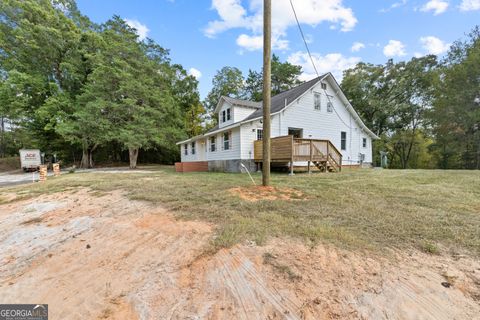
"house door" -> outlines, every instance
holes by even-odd
[[[303,138],[303,129],[297,128],[288,128],[288,135],[293,135],[294,138]]]

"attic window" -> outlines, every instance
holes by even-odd
[[[226,112],[224,109],[222,112],[222,122],[226,122]]]
[[[229,107],[226,111],[226,115],[227,121],[231,120],[231,110]]]
[[[362,142],[363,148],[366,148],[367,146],[367,139],[365,138],[363,138]]]
[[[332,113],[333,111],[333,103],[329,101],[327,104],[327,112]]]
[[[320,93],[315,92],[314,95],[314,109],[317,110],[321,110],[321,97]]]
[[[327,88],[327,84],[325,83],[321,83],[321,88],[324,90],[328,89]]]

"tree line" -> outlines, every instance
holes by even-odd
[[[262,95],[262,72],[250,69],[245,76],[239,68],[225,66],[213,77],[211,90],[202,102],[198,90],[198,81],[181,66],[171,61],[168,50],[149,39],[140,41],[136,31],[117,15],[101,25],[94,23],[79,11],[74,0],[2,0],[0,6],[0,157],[17,154],[20,148],[39,148],[47,153],[56,153],[59,159],[78,162],[84,167],[93,167],[94,159],[116,162],[127,159],[134,168],[138,159],[151,162],[171,163],[180,157],[175,142],[204,132],[215,125],[217,120],[213,111],[222,95],[260,102]],[[383,64],[360,63],[344,72],[341,87],[367,126],[381,138],[374,143],[374,163],[380,165],[380,151],[387,152],[390,168],[480,168],[480,29],[477,25],[464,39],[455,42],[443,59],[430,55],[399,62],[390,60]],[[272,55],[272,95],[277,94],[300,84],[301,67],[280,60],[278,56]]]
[[[38,147],[47,152],[57,153],[60,159],[75,160],[75,154],[81,153],[81,167],[93,167],[93,153],[100,152],[106,160],[119,161],[122,153],[127,153],[131,168],[135,168],[140,150],[160,155],[160,161],[169,162],[178,158],[175,142],[186,137],[191,123],[195,120],[188,117],[192,110],[201,109],[197,80],[186,72],[182,66],[171,62],[168,51],[149,39],[141,41],[136,33],[124,20],[116,15],[103,24],[96,24],[80,13],[74,0],[5,0],[0,3],[0,108],[1,130],[0,155],[17,154],[18,149],[25,147]]]
[[[464,39],[453,43],[445,57],[440,60],[435,54],[395,63],[391,60],[381,66],[367,63],[359,63],[355,68],[345,71],[342,83],[342,88],[368,127],[372,129],[381,139],[375,142],[374,153],[376,164],[379,164],[379,151],[386,151],[392,168],[437,168],[448,169],[453,168],[480,169],[480,29],[477,25]]]
[[[387,153],[390,168],[437,168],[448,169],[453,168],[480,169],[480,28],[476,27],[467,35],[466,40],[455,41],[442,61],[434,55],[413,58],[408,61],[395,62],[391,59],[384,64],[374,64],[362,62],[344,72],[341,87],[350,101],[365,123],[380,139],[374,142],[374,165],[381,165],[380,151]],[[204,102],[205,108],[209,111],[212,125],[216,123],[215,117],[212,113],[221,95],[260,101],[262,96],[262,73],[250,69],[246,77],[237,67],[225,67],[218,71],[213,80],[213,87]],[[272,61],[272,94],[274,95],[300,84],[301,67],[284,62],[274,55]]]

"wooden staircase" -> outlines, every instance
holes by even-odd
[[[313,153],[312,158],[312,162],[320,171],[321,172],[340,172],[341,170],[341,165],[338,164],[334,157],[330,153],[326,155],[321,152],[315,144],[312,144]],[[340,158],[341,160],[341,155]]]

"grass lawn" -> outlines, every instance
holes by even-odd
[[[455,253],[467,252],[480,257],[480,171],[400,170],[345,170],[339,173],[298,174],[292,177],[285,174],[272,174],[272,186],[293,188],[302,192],[307,199],[291,201],[285,200],[249,202],[228,191],[233,187],[252,185],[249,177],[244,174],[200,173],[175,173],[172,167],[152,167],[153,173],[131,173],[125,174],[103,173],[84,173],[66,174],[42,184],[26,185],[8,189],[1,189],[0,194],[14,191],[22,198],[79,187],[88,187],[101,192],[123,189],[131,199],[147,201],[164,206],[181,218],[205,220],[217,224],[217,233],[212,243],[217,247],[227,247],[244,240],[251,240],[261,245],[270,236],[284,236],[300,238],[313,245],[319,241],[330,243],[349,248],[381,251],[385,248],[416,248],[432,253],[444,250]],[[262,177],[255,173],[254,178],[259,185]]]

